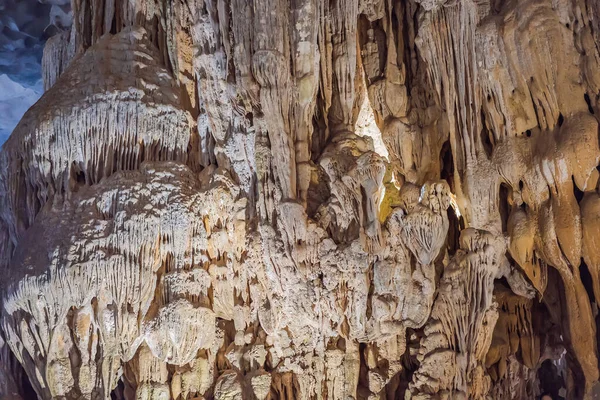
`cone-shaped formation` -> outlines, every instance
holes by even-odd
[[[60,79],[25,115],[3,148],[0,158],[0,202],[3,216],[13,240],[24,229],[31,225],[38,211],[53,197],[67,195],[81,185],[95,184],[116,171],[137,169],[143,161],[176,160],[184,162],[188,159],[188,149],[192,136],[191,115],[180,107],[179,90],[168,72],[157,61],[157,52],[143,29],[128,29],[115,36],[107,36],[74,61]]]

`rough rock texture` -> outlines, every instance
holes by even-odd
[[[331,0],[72,0],[72,26],[47,42],[43,62],[46,93],[24,117],[0,152],[0,399],[243,399],[531,399],[546,393],[553,398],[588,399],[600,393],[597,323],[600,288],[600,195],[598,191],[600,87],[600,3],[593,0]]]

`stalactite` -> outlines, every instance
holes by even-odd
[[[591,0],[474,1],[401,0],[72,0],[73,25],[47,41],[42,62],[45,94],[26,114],[0,152],[0,399],[28,398],[33,390],[40,399],[331,399],[528,398],[541,395],[549,362],[559,363],[568,398],[591,398],[599,382],[596,318],[600,293],[599,172],[600,8]]]

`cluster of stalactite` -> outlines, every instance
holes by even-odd
[[[593,0],[478,1],[474,0],[72,0],[73,26],[47,41],[43,59],[45,93],[24,117],[0,152],[0,399],[177,399],[526,399],[545,394],[581,400],[600,392],[596,317],[600,286],[600,194],[598,190],[600,86],[600,3]]]

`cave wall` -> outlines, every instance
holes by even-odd
[[[46,42],[43,60],[44,96],[27,112],[0,152],[0,399],[89,399],[529,399],[544,394],[572,399],[591,398],[598,389],[597,299],[600,295],[600,196],[599,192],[600,4],[593,0],[72,0],[72,25]]]

